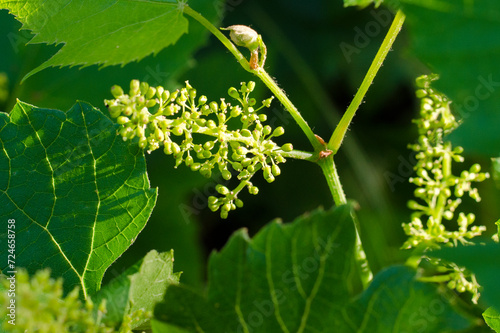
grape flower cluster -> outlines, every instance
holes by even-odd
[[[290,143],[280,146],[272,140],[284,134],[283,126],[273,129],[268,125],[264,125],[267,119],[266,115],[257,111],[270,106],[273,97],[262,101],[260,107],[256,108],[256,99],[248,97],[255,87],[255,82],[241,83],[240,89],[230,87],[227,94],[236,102],[234,106],[223,98],[218,102],[208,102],[206,95],[197,97],[197,91],[186,81],[185,87],[171,92],[161,86],[153,87],[144,82],[132,79],[128,94],[124,93],[123,89],[116,85],[111,88],[111,92],[115,99],[104,101],[112,118],[116,118],[121,127],[119,133],[125,141],[137,138],[139,147],[151,152],[162,147],[165,154],[174,156],[176,168],[182,164],[208,178],[218,171],[225,180],[229,180],[235,176],[241,182],[233,191],[221,184],[216,186],[219,197],[212,196],[208,198],[209,208],[213,211],[220,210],[221,218],[227,218],[228,212],[244,205],[237,195],[246,187],[251,194],[257,194],[259,190],[250,180],[256,172],[262,169],[263,175],[268,182],[272,182],[281,172],[279,164],[285,162],[284,154],[294,149]]]
[[[417,176],[410,178],[410,182],[417,186],[414,195],[416,199],[408,201],[408,205],[413,211],[410,223],[404,223],[403,228],[409,239],[404,243],[403,248],[435,249],[444,246],[455,246],[459,243],[464,244],[470,244],[470,239],[480,235],[485,230],[485,226],[470,226],[474,223],[475,215],[471,213],[465,214],[456,210],[462,201],[462,197],[466,194],[477,202],[481,200],[477,188],[473,187],[473,182],[481,182],[488,178],[490,174],[481,172],[480,164],[474,164],[467,170],[462,171],[459,176],[452,173],[452,162],[463,162],[463,147],[453,147],[451,142],[444,140],[445,136],[456,128],[459,124],[453,115],[450,108],[451,101],[444,95],[431,87],[431,82],[438,79],[438,75],[420,76],[416,81],[418,89],[416,93],[417,97],[421,99],[420,118],[413,121],[418,125],[419,137],[417,143],[408,146],[416,153],[417,162],[414,168]],[[435,259],[435,263],[440,264],[449,272],[449,279],[448,286],[460,292],[468,291],[474,293],[473,301],[477,301],[479,287],[473,275],[468,273],[462,268],[452,263],[445,264]],[[448,230],[443,222],[452,220],[456,217],[458,227],[454,230]]]

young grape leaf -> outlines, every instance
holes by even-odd
[[[500,95],[500,68],[497,63],[500,56],[500,8],[497,0],[467,1],[445,0],[400,0],[403,10],[407,17],[406,24],[411,35],[413,52],[434,72],[440,75],[440,80],[436,82],[436,88],[443,92],[453,101],[452,108],[465,122],[449,136],[457,144],[462,146],[468,151],[473,151],[489,155],[497,154],[500,149],[500,140],[498,134]]]
[[[96,294],[92,296],[93,304],[100,304],[104,298],[106,301],[106,312],[102,321],[109,327],[118,326],[122,321],[125,316],[132,316],[137,311],[152,312],[155,304],[163,299],[166,288],[171,284],[177,284],[179,281],[180,273],[173,273],[173,250],[169,253],[159,253],[154,250],[148,253],[143,259],[131,267],[107,284]],[[133,329],[142,326],[146,319],[133,322]]]
[[[49,267],[53,275],[63,277],[67,292],[79,285],[85,297],[98,291],[105,269],[131,245],[146,223],[156,202],[156,190],[149,188],[143,152],[133,145],[127,145],[116,134],[117,126],[98,110],[83,102],[78,102],[66,113],[56,110],[42,109],[19,101],[10,114],[0,113],[0,219],[4,221],[0,236],[2,247],[6,248],[7,229],[6,222],[10,219],[15,221],[15,264],[19,267],[26,267],[31,274],[39,269]],[[7,265],[7,256],[3,256],[0,263],[3,272],[7,274],[12,267]]]
[[[368,6],[373,3],[376,6],[374,7],[379,7],[383,2],[385,0],[344,0],[344,7],[355,6],[357,6],[363,8]]]
[[[343,304],[349,301],[349,275],[352,266],[355,235],[352,217],[352,207],[348,204],[329,211],[318,210],[297,219],[292,224],[282,224],[275,221],[263,228],[253,239],[249,239],[245,230],[237,231],[220,252],[212,254],[209,261],[209,286],[205,297],[181,285],[168,287],[164,301],[155,307],[155,317],[158,322],[153,322],[154,332],[282,332],[325,331],[331,323],[333,314],[338,313]]]
[[[22,29],[31,30],[35,35],[29,43],[65,44],[52,58],[25,75],[25,79],[34,74],[48,67],[59,66],[89,66],[97,63],[103,67],[113,65],[123,65],[130,62],[140,60],[150,54],[156,54],[165,47],[175,43],[188,29],[188,20],[181,14],[184,2],[172,0],[156,0],[146,1],[124,0],[120,1],[112,0],[88,0],[85,4],[69,0],[48,1],[40,0],[22,0],[18,1],[0,0],[0,8],[7,8],[23,25]]]
[[[475,274],[478,282],[483,288],[481,294],[481,300],[487,304],[500,310],[500,290],[498,287],[498,277],[500,274],[500,244],[496,243],[489,243],[485,245],[465,246],[460,246],[452,248],[445,248],[432,252],[432,256],[444,259],[456,263],[457,265],[465,267]]]
[[[371,285],[359,297],[346,307],[344,311],[344,327],[338,331],[345,333],[354,332],[366,332],[375,333],[398,332],[402,333],[419,332],[455,332],[470,328],[472,324],[472,318],[466,318],[452,307],[454,296],[440,292],[435,285],[416,281],[415,272],[404,266],[392,266],[377,274]]]
[[[495,308],[491,307],[490,307],[483,313],[483,317],[485,321],[491,329],[492,328],[496,333],[500,332],[500,314]]]

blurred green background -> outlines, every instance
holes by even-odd
[[[287,93],[316,133],[327,141],[338,120],[354,95],[389,27],[391,14],[387,9],[369,7],[365,9],[343,8],[342,1],[313,0],[305,2],[250,0],[209,1],[191,0],[190,6],[221,26],[237,24],[249,25],[261,34],[268,48],[267,70]],[[406,181],[411,175],[412,156],[406,145],[418,137],[411,120],[417,116],[418,102],[414,96],[414,78],[430,71],[408,52],[408,33],[404,28],[352,123],[347,139],[336,157],[337,166],[347,197],[358,202],[362,239],[374,273],[389,264],[405,261],[405,252],[399,249],[405,239],[400,223],[409,221],[410,212],[405,203],[412,197],[413,186]],[[152,249],[160,251],[175,249],[175,269],[183,272],[181,281],[196,287],[203,285],[206,260],[211,250],[221,248],[235,229],[246,227],[252,235],[273,218],[280,218],[286,222],[319,206],[332,207],[332,199],[319,167],[311,163],[289,159],[274,183],[268,184],[259,175],[254,179],[260,190],[259,196],[242,195],[245,206],[230,214],[228,220],[221,220],[218,214],[210,212],[206,206],[207,197],[214,193],[217,177],[208,180],[182,166],[175,170],[173,159],[157,151],[147,156],[151,186],[159,188],[158,202],[149,223],[132,246],[106,273],[105,280],[113,278]],[[37,106],[66,110],[77,100],[84,100],[106,112],[102,100],[112,97],[108,89],[115,83],[126,87],[132,78],[174,89],[187,79],[202,94],[213,100],[227,96],[227,89],[232,86],[238,87],[240,82],[257,79],[242,69],[233,57],[214,37],[208,36],[199,24],[190,20],[189,34],[181,38],[183,53],[172,47],[138,62],[121,67],[110,67],[99,70],[95,65],[83,69],[55,68],[42,71],[21,84],[22,77],[56,51],[59,46],[25,45],[31,37],[12,16],[2,9],[0,13],[0,72],[8,77],[7,98],[0,97],[0,110],[9,111],[17,98]],[[483,201],[477,205],[465,199],[462,209],[476,213],[477,222],[488,226],[488,237],[496,231],[494,223],[499,217],[498,193],[492,180],[479,185]],[[310,150],[307,139],[276,100],[267,112],[269,122],[286,127],[286,134],[279,139],[279,143],[293,142],[295,148]],[[465,167],[479,161],[486,169],[490,168],[489,156],[468,156]],[[258,81],[254,98],[260,100],[270,97],[270,92]]]

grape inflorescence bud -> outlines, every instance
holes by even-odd
[[[115,99],[104,101],[111,115],[121,126],[119,134],[125,140],[137,139],[138,145],[149,153],[162,147],[165,154],[174,156],[176,167],[182,164],[208,178],[216,171],[227,181],[235,177],[241,182],[233,191],[222,185],[217,186],[220,197],[210,197],[208,201],[209,207],[212,211],[220,210],[221,217],[226,218],[230,211],[242,206],[243,202],[238,197],[239,192],[246,187],[251,194],[258,194],[258,189],[250,180],[256,172],[262,169],[264,177],[270,183],[281,173],[278,164],[285,162],[283,153],[291,151],[293,147],[289,143],[279,146],[273,139],[284,134],[283,127],[272,128],[265,124],[267,116],[259,111],[270,106],[274,97],[264,100],[258,108],[257,101],[249,96],[255,87],[255,82],[242,83],[239,89],[232,87],[228,89],[228,94],[235,103],[229,102],[222,98],[217,102],[213,101],[209,102],[206,96],[197,97],[197,91],[186,81],[185,87],[171,92],[160,86],[151,88],[147,83],[132,79],[128,95],[120,86],[112,86],[111,92]]]
[[[488,173],[483,173],[479,164],[474,164],[467,170],[462,171],[459,175],[454,175],[452,171],[452,164],[463,162],[463,147],[453,147],[451,142],[443,140],[445,136],[460,125],[453,115],[450,108],[451,101],[444,95],[431,87],[431,82],[438,79],[438,75],[420,76],[416,81],[418,89],[416,93],[417,97],[421,99],[420,118],[414,121],[418,125],[419,137],[416,143],[408,146],[416,153],[417,162],[415,166],[416,176],[410,178],[410,182],[418,186],[414,193],[415,199],[408,202],[408,207],[414,211],[411,222],[403,224],[403,228],[409,239],[404,243],[403,248],[428,248],[435,249],[444,246],[455,246],[459,243],[464,244],[470,244],[469,240],[482,234],[486,228],[482,226],[472,226],[475,220],[474,214],[457,213],[458,207],[466,194],[478,203],[481,199],[476,188],[472,187],[474,182],[481,182],[490,177]],[[450,281],[449,285],[461,292],[467,290],[473,294],[473,301],[477,301],[479,296],[477,283],[473,274],[468,273],[463,269],[452,263],[445,263],[439,260],[433,260],[439,264],[445,266],[449,273]],[[443,223],[444,220],[452,221],[456,217],[457,230],[448,230]]]

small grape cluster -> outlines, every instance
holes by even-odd
[[[246,186],[250,194],[258,194],[258,189],[250,180],[255,173],[261,169],[266,180],[271,183],[281,172],[278,164],[285,162],[284,153],[292,151],[293,147],[288,143],[280,147],[272,139],[285,134],[282,126],[273,130],[270,125],[264,125],[267,119],[267,115],[257,113],[261,109],[270,105],[274,97],[262,101],[261,107],[255,108],[256,99],[248,97],[255,87],[255,82],[242,83],[239,90],[233,87],[229,88],[228,95],[237,102],[235,106],[221,98],[219,103],[208,101],[206,96],[197,97],[197,91],[187,81],[184,88],[171,92],[160,86],[151,88],[147,83],[131,80],[129,93],[125,94],[122,88],[116,85],[112,87],[111,91],[115,99],[105,101],[112,118],[116,118],[121,127],[119,133],[125,141],[138,137],[138,146],[150,152],[163,146],[164,153],[173,156],[176,161],[175,168],[183,163],[192,170],[200,172],[205,177],[210,178],[214,170],[219,171],[225,180],[231,180],[234,172],[240,183],[233,191],[222,185],[215,187],[221,197],[212,197],[208,199],[209,208],[213,211],[221,210],[221,218],[227,218],[229,212],[244,204],[238,197],[239,192]],[[230,130],[229,125],[234,125],[236,129]]]
[[[462,171],[458,177],[452,173],[452,162],[463,162],[463,147],[452,147],[452,143],[444,140],[445,136],[456,128],[459,124],[453,115],[450,108],[451,101],[444,95],[431,87],[431,82],[438,79],[438,75],[420,76],[416,81],[418,88],[416,95],[421,99],[420,118],[414,121],[418,125],[419,135],[418,142],[409,146],[416,154],[417,163],[414,168],[416,172],[416,177],[410,178],[410,182],[418,186],[413,195],[418,200],[409,200],[408,207],[416,211],[412,214],[411,222],[403,224],[404,231],[409,237],[402,247],[407,249],[412,248],[435,249],[441,246],[455,246],[459,243],[464,244],[469,244],[471,239],[482,234],[485,230],[485,226],[471,226],[475,219],[474,214],[459,213],[457,219],[458,229],[453,231],[447,230],[442,220],[452,220],[457,214],[457,208],[461,204],[463,195],[467,194],[478,203],[481,199],[477,190],[471,183],[481,182],[488,178],[490,174],[481,172],[480,164],[475,164],[468,170]],[[451,271],[449,287],[462,292],[468,290],[474,294],[473,300],[477,301],[479,287],[473,275],[467,273],[451,262],[443,266]]]

